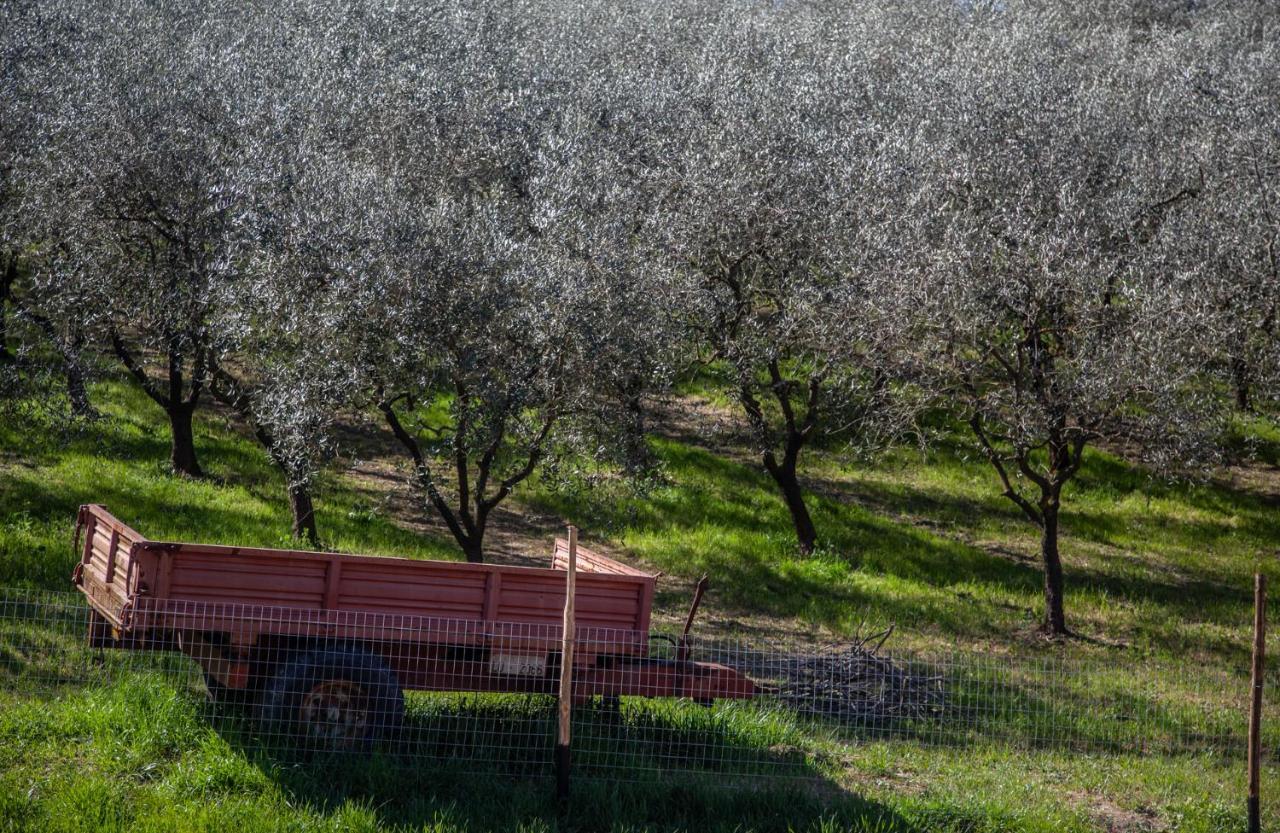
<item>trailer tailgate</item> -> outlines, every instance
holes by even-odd
[[[120,627],[124,624],[125,612],[137,587],[139,566],[135,558],[140,544],[145,544],[147,539],[113,516],[101,505],[89,504],[81,507],[77,519],[75,540],[81,558],[73,574],[73,580],[96,610],[115,626]]]

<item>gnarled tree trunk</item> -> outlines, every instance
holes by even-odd
[[[817,425],[819,400],[823,382],[823,373],[811,375],[804,386],[803,417],[798,417],[791,395],[800,385],[784,376],[776,358],[768,363],[770,378],[769,390],[777,402],[783,417],[782,436],[783,457],[780,463],[775,453],[775,431],[771,428],[760,403],[748,382],[740,384],[738,398],[760,445],[762,463],[781,492],[791,518],[801,552],[808,555],[816,549],[817,533],[806,505],[797,472],[799,455],[812,436]]]
[[[291,482],[288,487],[288,495],[292,521],[292,534],[295,539],[304,540],[311,546],[318,548],[320,544],[312,497],[308,486],[302,482]]]
[[[29,309],[25,313],[41,330],[59,355],[73,416],[95,420],[99,413],[92,405],[89,395],[83,357],[83,335],[76,329],[70,335],[64,336],[49,318]]]
[[[1248,364],[1243,358],[1232,358],[1231,367],[1232,379],[1237,410],[1249,414],[1253,409],[1251,390],[1251,382]]]
[[[1065,620],[1064,589],[1064,575],[1058,547],[1059,513],[1055,497],[1053,505],[1042,507],[1041,554],[1044,578],[1045,613],[1041,628],[1046,635],[1057,637],[1069,635]]]
[[[149,397],[167,413],[171,430],[171,466],[174,473],[183,476],[198,478],[204,476],[197,458],[194,440],[193,417],[206,381],[205,356],[203,351],[197,351],[193,363],[189,386],[185,383],[184,358],[176,336],[171,336],[167,359],[167,378],[163,386],[149,376],[136,356],[131,352],[118,332],[113,331],[110,336],[114,352]]]
[[[8,335],[9,303],[12,292],[12,288],[17,278],[17,256],[7,253],[4,257],[3,269],[0,273],[0,364],[9,364],[17,359],[8,348]]]
[[[803,492],[798,478],[795,459],[790,457],[779,464],[771,451],[763,454],[763,462],[766,469],[780,489],[791,518],[800,550],[807,555],[812,553],[816,546],[817,536],[816,530],[804,500]]]
[[[483,542],[488,519],[492,511],[511,494],[512,490],[531,475],[540,461],[551,429],[559,413],[558,404],[545,411],[539,431],[522,450],[523,464],[507,477],[499,479],[495,468],[501,446],[506,436],[506,414],[498,422],[498,426],[479,449],[470,448],[466,442],[468,418],[465,414],[460,420],[453,438],[454,470],[457,488],[457,506],[453,508],[437,487],[422,447],[412,431],[406,428],[395,411],[394,403],[400,398],[384,398],[377,404],[391,430],[413,461],[416,482],[426,498],[439,514],[470,563],[484,563]],[[460,401],[468,394],[460,383],[456,389]],[[498,486],[490,493],[488,488],[496,479]],[[473,462],[472,453],[479,451]],[[475,477],[470,474],[474,465]]]
[[[312,496],[309,485],[296,464],[292,464],[286,455],[279,450],[274,436],[256,417],[249,395],[244,386],[215,362],[209,362],[210,391],[215,398],[232,409],[251,429],[255,438],[285,478],[291,518],[291,534],[295,540],[304,540],[314,548],[320,548],[320,540]]]
[[[93,406],[89,396],[84,370],[77,356],[63,363],[67,382],[67,390],[73,416],[91,419],[98,417],[98,412]]]
[[[198,461],[194,441],[193,423],[194,405],[182,402],[167,409],[171,430],[171,468],[175,474],[196,478],[204,477]]]
[[[83,356],[83,335],[76,330],[67,340],[56,339],[61,356],[67,384],[67,390],[73,416],[89,419],[96,419],[99,414],[92,404],[89,396]]]
[[[1035,471],[1026,448],[1015,448],[1012,458],[1021,473],[1039,487],[1039,500],[1035,503],[1019,492],[1010,478],[1004,458],[993,443],[985,428],[982,414],[976,410],[970,416],[969,423],[985,454],[1000,478],[1004,496],[1011,500],[1040,531],[1045,609],[1040,631],[1054,638],[1071,635],[1065,621],[1064,574],[1059,549],[1059,525],[1062,489],[1080,468],[1087,440],[1085,434],[1078,434],[1069,440],[1064,437],[1065,419],[1054,429],[1048,443],[1049,464],[1046,471]]]

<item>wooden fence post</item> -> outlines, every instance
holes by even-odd
[[[1260,833],[1260,775],[1261,753],[1261,719],[1265,650],[1266,575],[1258,572],[1255,576],[1254,617],[1254,634],[1251,679],[1252,684],[1248,731],[1248,833]]]
[[[563,806],[569,796],[570,742],[570,729],[574,640],[574,615],[577,549],[577,529],[572,525],[568,525],[568,560],[566,582],[566,596],[563,623],[561,665],[559,689],[559,717],[557,743],[555,751],[557,799]]]

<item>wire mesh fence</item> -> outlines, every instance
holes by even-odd
[[[772,645],[733,639],[682,639],[627,630],[581,628],[574,633],[572,745],[575,778],[630,780],[700,775],[739,778],[813,776],[847,744],[888,741],[953,745],[988,744],[1100,754],[1243,756],[1248,679],[1240,674],[1150,663],[1139,673],[1121,673],[1108,661],[961,653],[938,655],[887,652],[879,636],[835,645]],[[333,754],[387,754],[462,771],[545,777],[552,772],[562,635],[558,626],[138,598],[120,622],[107,621],[79,595],[0,589],[0,693],[16,698],[158,680],[176,696],[208,700],[211,725],[246,749],[295,761]],[[1264,744],[1269,759],[1279,737],[1267,726]]]

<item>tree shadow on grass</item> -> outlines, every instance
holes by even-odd
[[[1083,592],[1158,607],[1162,621],[1184,625],[1197,622],[1236,628],[1250,621],[1251,589],[1246,558],[1236,579],[1192,562],[1159,559],[1151,553],[1164,539],[1185,548],[1188,542],[1203,542],[1206,547],[1234,545],[1241,535],[1261,539],[1273,535],[1280,540],[1280,526],[1256,499],[1211,485],[1184,489],[1169,484],[1156,484],[1161,493],[1187,502],[1220,519],[1150,517],[1126,520],[1121,513],[1078,507],[1066,501],[1063,545],[1068,593]],[[995,547],[968,547],[966,556],[926,554],[926,563],[913,565],[910,548],[901,547],[865,558],[864,564],[883,574],[921,581],[933,587],[946,586],[948,571],[1038,603],[1041,572],[1033,543],[1021,558]],[[1128,623],[1137,636],[1166,650],[1207,650],[1229,663],[1248,661],[1248,641],[1225,634],[1188,636],[1176,626],[1139,620]],[[849,490],[849,498],[885,514],[902,505],[948,519],[954,511],[949,496],[901,485],[884,488],[861,483]],[[958,498],[962,513],[977,519],[984,515],[1024,525],[1019,515]],[[1102,484],[1137,478],[1129,465],[1107,458],[1099,459],[1113,470],[1102,477]],[[1082,567],[1071,552],[1079,540],[1106,545],[1090,554],[1091,567]],[[1124,542],[1142,539],[1141,550],[1136,552]],[[974,634],[963,625],[963,616],[957,634]],[[941,619],[946,628],[956,624],[955,619]],[[1036,531],[1027,524],[1026,535],[1034,537]]]
[[[0,472],[0,516],[8,519],[0,534],[0,584],[61,590],[69,587],[71,571],[79,556],[72,550],[70,528],[82,503],[101,503],[148,538],[237,545],[296,548],[301,545],[289,538],[289,518],[282,485],[272,471],[262,499],[245,499],[245,492],[212,483],[189,483],[161,475],[153,478],[131,466],[127,471],[92,476],[51,478],[39,472]],[[415,554],[437,557],[449,551],[421,534],[377,518],[358,516],[322,494],[316,503],[323,536],[330,542],[375,542],[371,548],[411,556]]]
[[[1155,673],[1138,680],[1116,680],[1108,664],[1037,661],[1010,663],[973,659],[949,664],[907,663],[919,673],[940,673],[947,696],[945,708],[927,720],[908,722],[899,727],[901,736],[924,743],[963,746],[979,741],[1024,749],[1102,754],[1177,756],[1215,756],[1227,761],[1243,754],[1243,735],[1238,706],[1247,689],[1247,681],[1237,679],[1209,681]]]
[[[858,589],[849,577],[858,572],[904,579],[938,587],[979,581],[1018,595],[1035,595],[1042,581],[1036,568],[992,556],[978,549],[878,515],[862,507],[830,496],[814,496],[811,509],[824,538],[821,551],[813,557],[798,556],[786,511],[765,474],[693,446],[661,445],[664,461],[677,476],[676,481],[637,500],[599,490],[567,493],[541,492],[532,501],[538,509],[580,519],[589,528],[611,532],[657,567],[685,574],[710,573],[717,598],[732,607],[779,616],[799,616],[834,625],[871,603],[878,614],[903,623],[922,620],[920,600],[896,599]],[[935,627],[961,626],[961,632],[991,633],[988,611],[957,611],[954,605],[937,605],[927,611]]]
[[[625,699],[618,712],[584,705],[575,712],[571,797],[567,806],[558,804],[554,795],[555,700],[547,696],[426,694],[411,696],[403,734],[397,742],[371,756],[304,753],[260,739],[247,718],[219,713],[215,722],[223,736],[296,800],[328,813],[353,800],[375,809],[381,824],[415,827],[444,816],[465,829],[513,829],[517,823],[554,830],[809,830],[833,821],[840,829],[912,833],[919,830],[890,808],[848,792],[824,776],[798,748],[760,746],[748,728],[693,704]]]
[[[752,467],[697,447],[658,443],[673,482],[638,501],[617,500],[606,492],[537,495],[541,506],[601,526],[660,568],[685,574],[710,573],[717,600],[732,611],[800,618],[815,624],[844,627],[854,615],[950,633],[963,638],[1007,637],[1011,618],[1035,620],[1043,577],[1033,543],[1021,559],[956,540],[950,530],[1014,525],[1034,541],[1035,531],[1003,499],[981,500],[923,486],[899,483],[810,481],[811,509],[826,544],[814,557],[800,557],[792,546],[789,519],[768,477]],[[1151,554],[1162,542],[1190,553],[1198,541],[1224,549],[1240,538],[1262,540],[1280,537],[1280,523],[1262,498],[1219,485],[1190,486],[1153,480],[1146,471],[1108,454],[1094,453],[1073,489],[1090,498],[1065,503],[1067,592],[1086,591],[1156,606],[1164,620],[1225,625],[1244,620],[1248,592],[1193,557],[1163,561]],[[1098,506],[1105,493],[1130,494],[1137,491],[1189,507],[1191,517],[1166,517],[1168,511],[1136,518]],[[1104,552],[1091,554],[1094,566],[1083,570],[1074,563],[1070,551],[1077,541],[1104,544]],[[1164,644],[1176,626],[1134,622],[1144,641]],[[1231,662],[1239,658],[1240,647],[1226,641],[1208,648]],[[960,585],[984,587],[981,599]],[[1116,547],[1136,548],[1132,556]]]
[[[575,714],[572,800],[564,808],[553,797],[554,702],[548,697],[473,695],[414,695],[402,742],[371,757],[326,754],[303,757],[265,745],[245,725],[218,724],[225,737],[296,801],[329,813],[351,800],[376,809],[380,823],[413,827],[444,816],[466,829],[505,829],[536,821],[553,830],[807,830],[834,823],[838,829],[891,831],[962,830],[977,820],[952,807],[955,825],[936,827],[844,790],[823,771],[826,764],[841,766],[839,746],[815,745],[805,737],[832,737],[846,743],[893,741],[931,746],[1000,748],[1032,752],[1213,757],[1234,761],[1239,740],[1213,714],[1206,717],[1149,692],[1133,692],[1116,685],[1093,691],[1089,679],[1025,669],[956,668],[946,681],[954,696],[945,711],[930,720],[860,727],[747,704],[718,705],[712,709],[670,701],[624,700],[620,714],[583,707]]]
[[[1231,688],[1231,681],[1153,677],[1137,691],[1132,680],[1115,680],[1106,664],[1045,663],[987,657],[935,662],[905,659],[898,664],[921,674],[945,672],[946,709],[925,719],[862,726],[807,716],[775,701],[717,703],[712,709],[678,701],[624,698],[619,712],[584,706],[574,713],[574,800],[563,815],[552,798],[552,747],[556,724],[553,698],[527,695],[409,694],[406,726],[397,744],[371,757],[304,755],[262,737],[245,712],[199,704],[204,697],[193,662],[179,654],[108,652],[106,673],[75,687],[59,661],[37,667],[36,662],[84,652],[68,643],[72,628],[33,633],[25,629],[0,634],[15,651],[3,668],[30,666],[46,687],[28,701],[49,706],[30,709],[25,721],[78,726],[82,708],[98,714],[88,741],[114,755],[113,745],[154,744],[142,757],[183,755],[183,772],[203,785],[218,782],[222,770],[200,771],[218,760],[198,756],[199,726],[210,725],[242,757],[281,788],[291,804],[334,815],[350,801],[369,809],[383,825],[416,827],[444,818],[461,829],[509,829],[531,820],[552,829],[758,830],[811,829],[828,820],[852,830],[973,829],[922,827],[884,805],[849,793],[833,779],[843,771],[841,744],[887,740],[929,745],[1144,755],[1239,755],[1238,711],[1214,692]]]

